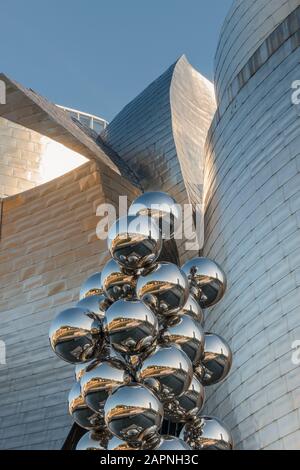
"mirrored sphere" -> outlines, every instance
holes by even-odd
[[[197,418],[195,422],[188,423],[184,426],[180,434],[180,438],[189,444],[192,449],[205,450],[233,450],[233,439],[230,431],[218,418],[204,416]]]
[[[76,305],[77,307],[81,308],[87,312],[87,313],[91,313],[95,315],[99,320],[103,320],[104,316],[105,316],[105,312],[110,305],[111,303],[108,299],[104,294],[100,295],[94,295],[86,297],[79,301]]]
[[[123,217],[116,221],[110,229],[108,233],[108,248],[113,258],[124,267],[133,270],[137,270],[152,265],[159,256],[162,248],[162,237],[158,226],[154,220],[146,216],[129,217]]]
[[[87,451],[92,451],[105,450],[105,449],[95,433],[91,432],[86,432],[81,438],[78,442],[76,448],[76,450]]]
[[[174,233],[175,224],[181,218],[180,208],[174,199],[166,193],[162,192],[147,192],[137,197],[130,207],[128,212],[129,216],[146,215],[150,216],[156,220],[160,227],[164,239],[169,239],[173,237]]]
[[[108,298],[113,302],[123,298],[129,299],[135,297],[135,293],[137,278],[135,275],[128,273],[124,267],[122,268],[114,259],[110,259],[106,264],[103,269],[102,274],[102,282],[103,288]]]
[[[200,323],[196,321],[191,317],[187,315],[173,318],[168,322],[168,326],[162,333],[161,337],[164,344],[173,343],[180,347],[187,355],[193,364],[196,365],[199,363],[204,351],[204,344],[205,338],[203,329]]]
[[[193,319],[200,323],[203,328],[204,324],[204,312],[195,298],[192,294],[189,294],[188,300],[187,301],[183,308],[180,312],[180,314],[190,315]]]
[[[95,430],[103,425],[103,417],[96,413],[87,406],[81,392],[80,382],[75,382],[69,394],[68,400],[69,406],[69,412],[72,417],[77,424],[81,427],[88,430]]]
[[[158,335],[158,322],[154,313],[140,300],[122,300],[116,302],[106,311],[106,315],[104,321],[104,329],[105,333],[109,338],[111,344],[116,351],[130,355],[136,355],[145,352],[154,342]]]
[[[91,368],[91,370],[87,370],[82,377],[80,382],[81,386],[81,391],[87,405],[96,412],[100,412],[104,405],[104,403],[113,390],[120,386],[130,382],[130,378],[127,372],[117,361],[111,360],[106,360],[108,361],[98,363],[96,366]]]
[[[150,438],[158,432],[161,426],[163,418],[163,409],[162,405],[156,396],[146,387],[136,384],[131,384],[119,388],[110,395],[106,402],[104,407],[105,421],[109,430],[115,435],[121,439],[130,442],[140,443],[145,440]]]
[[[165,315],[173,315],[179,312],[184,306],[188,300],[189,292],[188,280],[183,271],[174,264],[165,262],[158,264],[141,275],[138,280],[137,285],[137,295],[142,300],[152,309],[158,314]]]
[[[113,436],[108,442],[107,446],[107,450],[110,451],[133,451],[137,450],[137,448],[122,440],[115,436]]]
[[[103,294],[103,292],[101,280],[101,272],[97,272],[90,276],[82,285],[80,291],[79,300],[82,300],[83,298],[88,297],[94,295],[99,295]]]
[[[146,358],[137,373],[137,379],[153,390],[162,401],[174,399],[176,397],[178,397],[188,390],[192,380],[193,372],[192,363],[184,352],[178,347],[174,345],[170,345],[170,346],[158,347],[151,355]]]
[[[102,340],[100,336],[101,330],[101,322],[81,308],[76,307],[65,310],[58,314],[52,322],[49,332],[49,337],[51,346],[55,353],[62,359],[70,363],[87,362],[93,357]]]
[[[207,333],[205,337],[204,354],[201,362],[204,368],[204,375],[202,379],[203,386],[213,385],[224,380],[229,373],[232,365],[232,353],[230,347],[226,341],[219,336],[215,334]]]
[[[173,422],[186,422],[191,419],[199,413],[202,409],[204,405],[205,399],[205,391],[204,387],[200,382],[194,375],[191,383],[187,391],[179,397],[164,404],[165,419],[166,418]]]
[[[225,293],[227,284],[225,273],[217,263],[207,258],[199,257],[189,261],[183,265],[182,269],[188,278],[191,287],[194,287],[193,292],[196,294],[198,288],[198,300],[202,308],[207,308],[212,306],[219,302]]]
[[[176,437],[172,436],[163,435],[158,445],[156,446],[154,450],[163,451],[168,451],[179,450],[177,451],[191,450],[191,447],[185,442],[183,440]]]

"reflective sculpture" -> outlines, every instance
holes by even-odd
[[[207,450],[232,450],[233,446],[233,439],[231,433],[221,421],[213,417],[202,416],[204,417],[197,417],[193,422],[185,424],[180,434],[180,438],[190,445],[192,449]]]
[[[91,359],[102,342],[101,334],[101,324],[93,315],[80,308],[76,307],[65,310],[57,315],[50,326],[49,337],[51,346],[55,353],[62,359],[70,363],[85,362]]]
[[[230,348],[228,344],[224,339],[217,335],[209,333],[208,332],[205,336],[204,354],[201,362],[204,369],[203,373],[202,382],[205,386],[213,385],[224,380],[228,374],[231,368],[232,362],[232,353]]]
[[[97,272],[89,277],[83,284],[81,287],[80,291],[79,300],[81,300],[87,297],[95,295],[99,295],[103,294],[103,292],[101,280],[101,272]]]
[[[173,237],[175,226],[181,215],[180,210],[173,199],[165,193],[154,192],[144,194],[137,198],[129,209],[129,216],[120,218],[111,228],[108,235],[108,248],[112,257],[105,265],[102,271],[90,276],[80,289],[80,299],[76,306],[60,313],[52,322],[49,333],[51,347],[60,358],[75,365],[75,382],[69,394],[69,412],[77,424],[88,431],[77,443],[76,450],[150,450],[163,451],[201,449],[231,449],[233,445],[231,434],[219,420],[200,415],[205,399],[205,386],[213,385],[225,379],[231,369],[232,357],[230,347],[220,336],[210,333],[204,334],[204,314],[202,309],[212,306],[222,298],[226,289],[226,278],[224,272],[214,261],[204,258],[196,258],[187,262],[182,269],[175,264],[158,260],[162,249],[162,239]],[[169,422],[167,435],[161,435],[162,422]],[[164,245],[164,256],[170,253]],[[175,244],[174,239],[167,243]]]
[[[177,313],[183,308],[187,301],[189,296],[189,290],[188,279],[180,268],[171,263],[164,262],[156,265],[143,273],[139,278],[137,284],[137,295],[142,300],[155,312],[162,315],[173,315]]]
[[[108,248],[113,258],[119,263],[127,269],[136,270],[149,266],[154,263],[159,256],[162,246],[162,237],[158,226],[154,220],[146,216],[139,216],[135,217],[124,217],[116,221],[110,229],[108,235]]]
[[[117,389],[107,400],[104,407],[105,422],[110,432],[119,438],[128,442],[132,442],[137,444],[156,438],[161,426],[163,417],[163,407],[159,400],[147,387],[133,383],[127,386],[123,386]]]
[[[180,220],[181,215],[179,207],[176,203],[176,201],[166,193],[162,192],[148,192],[141,195],[137,198],[135,200],[130,207],[128,212],[129,216],[146,215],[151,217],[156,220],[162,232],[163,239],[169,239],[173,237],[176,223]]]
[[[207,258],[199,257],[201,258],[196,258],[189,261],[183,265],[182,269],[188,278],[193,293],[197,298],[202,308],[207,308],[212,306],[221,300],[226,290],[227,283],[225,274],[219,265],[215,262]]]

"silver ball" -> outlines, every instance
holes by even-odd
[[[107,446],[107,450],[110,451],[135,451],[138,449],[137,448],[127,442],[124,441],[115,436],[113,436],[108,442]]]
[[[176,399],[170,401],[165,403],[164,406],[165,418],[166,418],[173,422],[186,422],[192,419],[199,413],[200,413],[204,405],[205,399],[205,393],[204,386],[200,382],[194,375],[191,383],[187,391],[182,395]]]
[[[179,312],[187,302],[189,294],[188,280],[182,270],[172,263],[162,262],[144,272],[139,278],[137,284],[137,296],[142,300],[152,309],[158,314],[165,315],[173,315]]]
[[[81,438],[78,442],[76,446],[76,450],[83,451],[94,451],[105,450],[105,448],[102,443],[99,439],[96,433],[90,432],[86,432]]]
[[[230,431],[218,418],[204,416],[198,418],[193,422],[186,424],[183,428],[180,434],[180,438],[190,445],[192,449],[201,450],[233,450],[233,439]]]
[[[118,300],[122,298],[131,298],[135,296],[135,291],[136,287],[137,277],[131,273],[126,272],[126,269],[121,267],[114,259],[110,259],[106,264],[103,269],[102,274],[102,282],[103,288],[108,298],[113,302]]]
[[[90,276],[82,285],[80,291],[79,300],[81,300],[84,298],[95,295],[99,295],[103,294],[103,292],[101,280],[101,272],[97,272]]]
[[[159,444],[155,447],[154,451],[171,451],[175,450],[180,451],[191,450],[191,447],[181,439],[177,438],[178,437],[163,435],[160,440]]]
[[[225,293],[227,285],[226,276],[223,270],[216,262],[204,257],[200,257],[191,260],[184,264],[182,268],[189,280],[190,285],[193,289],[194,294],[196,294],[198,289],[198,296],[197,298],[202,308],[207,308],[212,306],[219,302]]]
[[[192,294],[189,294],[188,300],[187,301],[183,308],[179,313],[182,314],[191,316],[193,319],[200,323],[203,328],[204,324],[204,313],[198,302]]]
[[[87,312],[87,313],[91,313],[95,315],[99,320],[103,320],[104,316],[105,316],[105,312],[107,309],[111,304],[111,303],[108,299],[104,294],[100,295],[94,295],[86,297],[79,301],[76,305],[77,307],[81,308]]]
[[[93,358],[96,351],[102,344],[102,340],[100,336],[101,330],[101,323],[93,315],[80,308],[76,307],[65,310],[58,314],[52,322],[49,332],[49,337],[51,346],[54,352],[63,360],[71,363],[86,362]]]
[[[119,438],[128,442],[132,442],[139,444],[157,434],[161,426],[163,418],[163,409],[162,405],[158,399],[148,388],[138,384],[131,384],[119,388],[109,396],[104,406],[105,420],[107,426],[110,432]]]
[[[201,363],[204,368],[204,375],[201,381],[204,386],[208,386],[213,385],[222,381],[226,378],[230,371],[232,364],[232,353],[230,347],[226,341],[219,336],[215,334],[207,333],[205,335],[204,354]]]
[[[80,381],[81,391],[85,401],[89,408],[90,408],[96,412],[100,412],[103,408],[105,402],[109,396],[114,390],[122,385],[129,383],[131,379],[128,373],[117,361],[107,360],[107,361],[98,363],[98,364],[85,372]]]
[[[174,199],[166,193],[162,192],[147,192],[137,197],[130,207],[128,212],[129,216],[146,215],[150,216],[157,221],[161,229],[162,233],[164,239],[169,239],[173,237],[175,225],[180,219],[181,215],[179,207]]]
[[[104,332],[108,337],[113,348],[118,352],[130,355],[137,355],[146,352],[154,343],[158,335],[158,322],[154,313],[140,300],[122,300],[116,302],[107,310],[104,322]]]
[[[169,345],[171,346],[159,347],[149,356],[144,361],[137,373],[137,380],[148,386],[150,388],[155,392],[161,401],[171,400],[181,395],[187,391],[191,383],[193,376],[193,370],[191,361],[183,351],[175,345]]]
[[[132,270],[138,270],[142,268],[150,266],[156,261],[160,254],[162,247],[162,237],[158,226],[154,220],[146,216],[139,216],[135,217],[123,217],[116,221],[110,229],[108,235],[108,248],[113,258],[120,264],[126,268]]]
[[[203,329],[200,323],[196,321],[191,317],[187,315],[173,318],[169,321],[166,329],[162,331],[161,338],[164,344],[168,344],[173,343],[180,347],[188,356],[194,366],[198,364],[203,355],[205,338]]]
[[[72,417],[77,424],[81,427],[88,430],[96,430],[100,428],[104,424],[103,419],[100,415],[96,413],[87,406],[83,397],[81,393],[81,388],[79,382],[75,382],[69,394],[68,400],[69,406],[69,412]]]

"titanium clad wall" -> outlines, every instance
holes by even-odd
[[[298,24],[297,30],[265,59],[254,75],[238,90],[227,110],[216,116],[209,134],[206,152],[205,181],[205,226],[206,240],[204,254],[217,260],[223,267],[228,276],[228,291],[222,302],[208,313],[207,328],[227,338],[233,350],[234,360],[232,372],[225,382],[209,390],[205,413],[220,416],[232,429],[238,449],[300,449],[300,368],[292,363],[292,343],[300,338],[300,109],[291,102],[291,83],[300,78],[299,52],[300,38],[299,8],[283,25],[285,31],[292,25]],[[221,37],[231,37],[233,21],[228,21]],[[256,3],[244,0],[244,9]],[[222,55],[225,65],[229,66],[230,58]],[[272,39],[279,44],[281,40],[279,36]]]
[[[194,70],[183,56],[160,77],[144,90],[141,94],[125,107],[107,127],[101,136],[106,143],[117,152],[120,156],[136,173],[144,190],[160,190],[165,191],[172,195],[179,204],[196,203],[202,204],[203,166],[203,152],[206,135],[215,110],[214,92],[211,83]],[[178,242],[182,261],[192,253],[185,253],[184,242]]]

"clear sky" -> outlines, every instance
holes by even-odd
[[[26,86],[30,87],[44,95],[53,102],[99,115],[109,120],[128,102],[133,98],[158,76],[184,52],[192,64],[209,79],[213,79],[213,59],[221,26],[232,0],[18,0],[0,0],[0,70]]]

